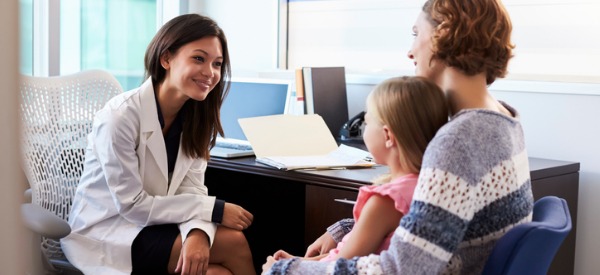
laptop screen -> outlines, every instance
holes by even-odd
[[[232,78],[229,92],[221,108],[221,120],[226,138],[230,138],[243,140],[247,140],[238,122],[238,118],[244,118],[271,115],[283,114],[287,112],[292,86],[291,81],[275,79],[255,78]]]

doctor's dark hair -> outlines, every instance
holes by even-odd
[[[422,10],[434,27],[435,31],[432,38],[434,50],[433,58],[440,60],[450,67],[454,67],[469,75],[474,75],[485,72],[487,85],[494,83],[495,79],[506,76],[509,59],[513,57],[512,51],[515,47],[511,42],[512,25],[508,13],[500,0],[428,0],[423,6]]]
[[[145,79],[151,78],[155,90],[164,80],[166,76],[166,71],[162,66],[160,60],[164,54],[174,55],[182,46],[206,37],[217,37],[221,43],[223,58],[221,69],[221,78],[219,82],[203,101],[189,100],[185,103],[181,110],[183,116],[182,147],[184,153],[190,157],[195,158],[201,157],[209,160],[209,149],[215,145],[217,134],[223,135],[223,130],[220,118],[220,108],[229,90],[231,68],[226,37],[223,31],[214,20],[208,17],[196,14],[185,14],[172,19],[162,26],[150,43],[145,54]]]

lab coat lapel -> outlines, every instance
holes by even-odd
[[[168,181],[168,166],[166,149],[162,132],[158,119],[156,101],[151,80],[149,79],[141,86],[141,110],[142,114],[141,121],[141,138],[145,139],[147,150],[152,155],[155,162],[161,173],[165,183]],[[155,171],[146,171],[146,174],[154,172]],[[145,168],[149,168],[147,162]]]
[[[168,192],[169,195],[174,195],[177,189],[181,184],[186,174],[193,162],[193,159],[189,157],[183,152],[181,144],[181,139],[177,157],[175,168],[172,176],[171,181]]]

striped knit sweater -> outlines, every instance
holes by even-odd
[[[338,260],[332,263],[305,261],[296,258],[276,262],[267,274],[480,274],[495,243],[506,231],[518,224],[531,220],[533,205],[527,153],[525,149],[523,132],[515,110],[505,104],[517,119],[486,110],[471,109],[459,112],[441,129],[430,143],[425,153],[418,183],[409,212],[402,219],[392,239],[389,250],[377,255]],[[340,230],[347,231],[348,226],[338,226]]]

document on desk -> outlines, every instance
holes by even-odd
[[[275,115],[240,119],[239,124],[253,147],[256,157],[256,161],[283,170],[314,169],[366,168],[371,167],[375,164],[369,161],[371,155],[367,151],[344,145],[338,146],[335,140],[324,121],[318,114],[309,115]]]
[[[277,156],[257,158],[255,161],[275,167],[281,170],[294,170],[305,169],[318,170],[329,169],[368,168],[373,166],[372,162],[367,160],[369,157],[369,152],[348,146],[342,144],[335,150],[325,155],[303,156]]]

